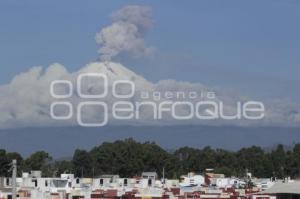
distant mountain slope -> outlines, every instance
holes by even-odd
[[[154,141],[166,149],[174,149],[183,146],[200,147],[209,146],[233,150],[252,145],[257,145],[265,147],[269,147],[279,143],[287,145],[291,145],[300,141],[300,128],[257,127],[257,128],[234,127],[192,126],[140,126],[136,127],[132,126],[107,126],[102,128],[86,128],[72,127],[50,128],[30,128],[3,130],[0,131],[0,147],[10,151],[16,151],[26,156],[37,150],[45,150],[50,153],[53,157],[58,158],[71,156],[75,148],[80,148],[89,149],[106,141],[112,141],[131,137],[139,141]]]

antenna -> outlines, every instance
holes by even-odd
[[[16,190],[17,192],[16,184],[17,168],[17,160],[13,159],[15,160],[12,160],[12,171],[13,169],[12,176],[12,199],[16,199]]]

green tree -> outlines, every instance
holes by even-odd
[[[73,166],[73,170],[76,177],[92,177],[92,160],[89,153],[87,151],[83,150],[77,149],[74,154],[73,157],[72,162]]]
[[[101,174],[110,173],[118,174],[123,177],[128,177],[141,174],[141,172],[146,171],[156,171],[161,177],[162,173],[164,167],[166,177],[177,175],[178,165],[177,159],[174,155],[167,152],[156,144],[152,142],[139,143],[131,139],[126,139],[122,141],[117,141],[113,143],[104,143],[90,151],[90,155],[93,161],[93,166],[97,175]]]
[[[272,176],[272,165],[269,156],[266,155],[264,150],[260,147],[254,146],[251,147],[242,149],[237,152],[237,156],[239,168],[239,176],[245,176],[246,172],[246,170],[251,171],[254,176],[261,177],[268,177]]]
[[[272,163],[273,167],[273,175],[279,178],[284,178],[286,174],[286,153],[282,144],[279,144],[276,149],[271,152],[270,156]]]
[[[23,166],[24,170],[30,171],[31,170],[41,170],[47,166],[52,159],[52,158],[47,152],[43,151],[40,151],[33,153],[30,157],[24,160]]]
[[[7,156],[6,151],[2,149],[0,149],[0,176],[7,176],[9,175],[9,171],[11,166],[11,163]]]
[[[65,161],[57,161],[54,163],[54,167],[56,172],[55,172],[57,177],[61,176],[60,175],[60,174],[67,173],[72,173],[73,171],[73,163],[71,161],[67,161],[63,160]]]

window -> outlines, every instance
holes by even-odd
[[[33,179],[32,182],[33,182],[35,187],[39,186],[38,185],[37,179]]]
[[[148,179],[148,186],[152,186],[152,180],[150,179]]]

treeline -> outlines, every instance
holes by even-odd
[[[125,139],[127,140],[118,141],[111,143],[106,142],[96,147],[89,151],[77,149],[74,153],[72,160],[68,161],[55,161],[47,152],[39,151],[24,159],[19,153],[8,153],[4,150],[0,150],[0,176],[7,176],[11,175],[9,170],[11,159],[18,159],[18,173],[20,176],[22,171],[41,170],[44,176],[53,177],[58,176],[62,173],[72,172],[78,177],[95,177],[102,174],[118,174],[123,177],[130,177],[139,175],[144,171],[155,171],[162,177],[163,167],[165,170],[165,176],[169,178],[177,178],[181,175],[191,171],[203,173],[208,168],[213,168],[215,173],[223,173],[227,176],[245,177],[246,172],[250,172],[257,177],[276,177],[281,178],[290,176],[295,177],[300,176],[300,144],[296,144],[293,148],[286,150],[283,145],[279,145],[275,148],[267,152],[263,148],[256,146],[241,149],[234,152],[221,149],[213,149],[209,147],[199,149],[188,147],[184,147],[171,152],[163,149],[155,143],[151,142],[139,143],[132,139]]]

